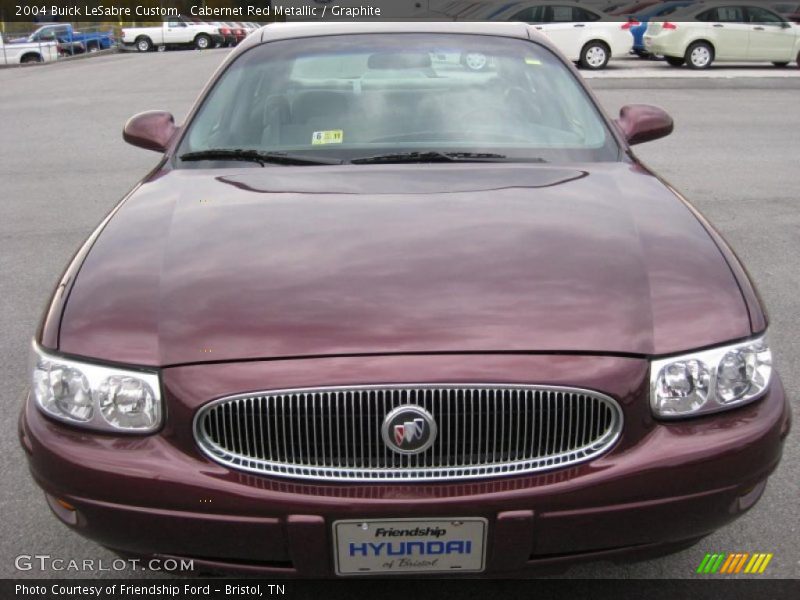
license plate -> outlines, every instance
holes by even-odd
[[[335,572],[340,575],[390,573],[479,572],[485,569],[485,542],[487,527],[486,518],[465,518],[441,519],[338,520],[333,525]]]

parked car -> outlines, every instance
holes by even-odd
[[[519,10],[533,3],[529,0],[518,0],[514,2],[497,2],[493,0],[484,0],[480,1],[470,0],[429,0],[426,6],[420,7],[430,15],[451,20],[495,20],[498,15],[512,11]],[[615,0],[579,0],[580,4],[596,11],[605,12],[607,8],[614,5]]]
[[[9,43],[5,38],[4,34],[0,33],[0,64],[4,65],[25,64],[48,62],[56,60],[58,56],[57,42],[53,41],[43,41],[20,43]]]
[[[519,3],[496,15],[493,20],[520,21],[535,25],[536,29],[543,33],[571,60],[577,63],[583,68],[593,70],[605,68],[611,58],[625,56],[630,53],[633,41],[629,31],[635,22],[620,22],[582,3],[555,1],[536,1]]]
[[[23,43],[46,42],[57,41],[60,54],[65,55],[78,54],[86,52],[94,52],[114,47],[116,42],[113,31],[101,32],[102,31],[82,32],[75,30],[71,24],[55,23],[48,23],[40,26],[29,36],[12,39],[10,43],[14,44]]]
[[[237,43],[236,35],[230,26],[223,22],[212,22],[208,24],[217,28],[219,32],[222,42],[219,44],[223,47],[234,47]]]
[[[670,0],[658,3],[631,15],[631,20],[634,22],[630,28],[630,31],[633,37],[633,52],[643,58],[648,58],[652,56],[646,49],[644,43],[644,35],[648,27],[649,19],[657,17],[666,17],[681,9],[693,4],[696,0]]]
[[[134,47],[141,52],[146,52],[156,47],[194,47],[198,49],[207,49],[224,42],[223,37],[220,33],[219,28],[211,24],[190,21],[182,18],[170,18],[158,26],[126,28],[122,28],[122,44]]]
[[[246,37],[248,33],[247,29],[242,25],[238,23],[234,22],[225,22],[230,28],[235,38],[235,45],[239,43]]]
[[[129,119],[122,134],[129,143],[164,154],[156,167],[114,208],[72,260],[58,285],[32,345],[31,390],[21,414],[19,435],[34,475],[56,517],[79,533],[124,554],[193,557],[194,565],[305,577],[398,573],[510,575],[591,557],[638,558],[685,547],[748,511],[762,495],[790,427],[790,406],[771,363],[766,318],[755,289],[735,254],[693,206],[638,160],[630,146],[670,134],[673,120],[657,106],[626,105],[612,121],[573,67],[541,32],[523,23],[337,22],[268,27],[230,53],[180,128],[168,112],[147,112]],[[448,62],[439,69],[432,55],[484,54],[494,68],[478,71]]]
[[[684,11],[673,13],[668,21],[651,20],[644,38],[646,51],[663,56],[671,66],[680,66],[684,64],[693,69],[707,69],[714,61],[770,61],[780,68],[800,59],[800,28],[774,12],[761,6],[751,5],[734,5],[724,2],[699,3]]]

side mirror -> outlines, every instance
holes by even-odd
[[[646,142],[665,137],[673,131],[674,125],[672,118],[661,108],[650,105],[635,104],[623,106],[619,117],[615,122],[630,145]]]
[[[127,143],[139,147],[160,152],[164,152],[167,148],[171,139],[178,129],[174,123],[174,117],[170,113],[162,111],[150,111],[137,114],[129,119],[123,128],[123,138]]]

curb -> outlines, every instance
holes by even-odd
[[[585,82],[594,89],[731,89],[800,89],[800,77],[749,77],[709,78],[654,77],[596,78],[584,78]]]

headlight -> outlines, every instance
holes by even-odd
[[[651,406],[655,416],[663,418],[677,418],[716,412],[744,404],[758,398],[768,387],[771,375],[771,354],[764,337],[750,341],[664,359],[651,361]]]
[[[151,433],[160,427],[163,414],[158,373],[123,369],[65,359],[45,352],[34,342],[32,356],[32,394],[38,407],[48,415],[65,422],[101,431],[140,433]]]

